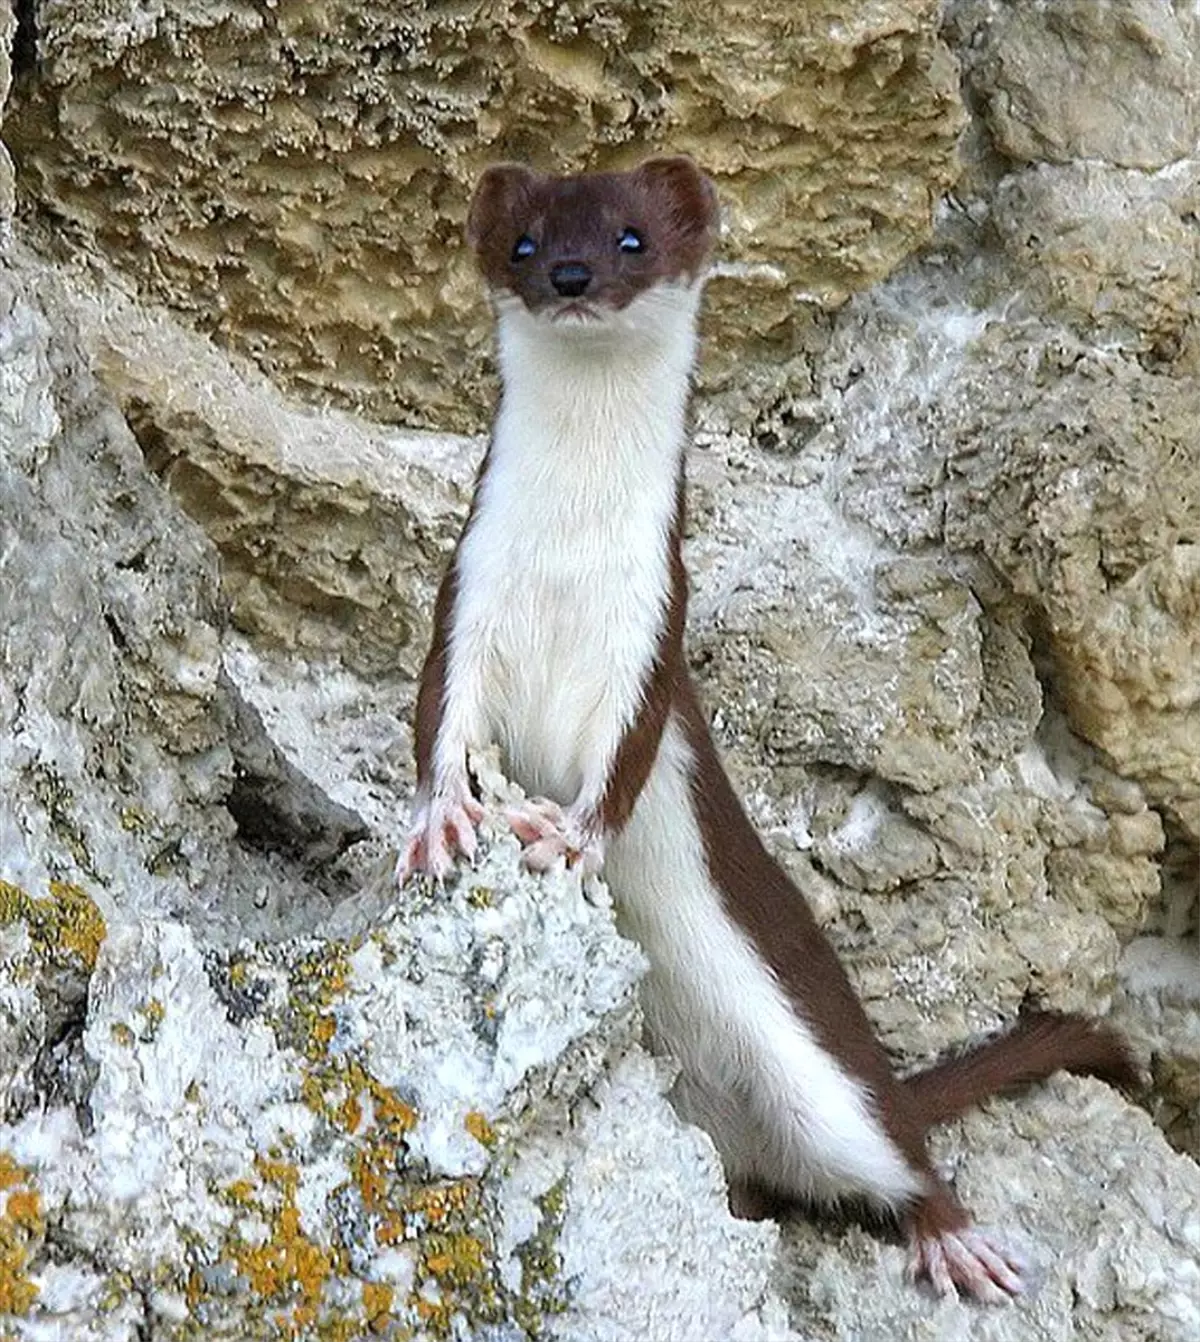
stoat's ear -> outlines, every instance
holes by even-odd
[[[715,242],[719,226],[719,202],[714,185],[689,156],[678,155],[652,158],[641,164],[635,172],[667,207],[673,225],[683,234],[705,239],[710,246]]]
[[[510,224],[522,201],[530,195],[538,176],[523,165],[512,163],[500,163],[488,167],[482,174],[475,188],[468,214],[466,235],[469,246],[477,253],[481,250],[491,230],[500,222]]]

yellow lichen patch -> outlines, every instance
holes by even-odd
[[[364,1147],[355,1151],[351,1159],[351,1170],[354,1184],[358,1191],[368,1212],[379,1212],[385,1209],[388,1190],[389,1159],[375,1147]]]
[[[227,1197],[239,1205],[248,1206],[252,1204],[255,1188],[253,1181],[244,1178],[235,1181],[228,1185],[224,1190]]]
[[[333,1275],[345,1269],[344,1252],[317,1244],[304,1233],[295,1199],[301,1173],[293,1163],[258,1157],[255,1167],[263,1184],[277,1190],[279,1205],[272,1210],[262,1210],[270,1230],[268,1238],[258,1245],[235,1240],[230,1249],[238,1270],[246,1277],[253,1292],[267,1304],[284,1307],[284,1311],[271,1317],[285,1336],[300,1336],[315,1323],[326,1285]],[[236,1186],[240,1202],[245,1195],[244,1180],[226,1190],[231,1196]]]
[[[356,1093],[351,1092],[339,1107],[336,1113],[335,1120],[344,1131],[351,1135],[357,1132],[362,1122],[363,1116],[363,1107]]]
[[[417,1125],[417,1113],[413,1108],[398,1097],[393,1090],[370,1078],[368,1084],[369,1092],[373,1102],[377,1121],[395,1136],[400,1137],[412,1131]]]
[[[427,1186],[411,1191],[405,1199],[405,1210],[408,1214],[421,1216],[429,1226],[437,1227],[446,1222],[450,1217],[461,1213],[478,1198],[478,1186],[475,1180],[464,1179],[447,1183]]]
[[[391,1318],[394,1296],[394,1288],[384,1283],[364,1282],[362,1292],[362,1302],[367,1321],[373,1332],[384,1332]]]
[[[142,833],[148,828],[147,819],[144,813],[134,806],[126,806],[119,811],[119,822],[123,830],[132,833]]]
[[[464,1125],[469,1134],[480,1144],[489,1149],[495,1146],[498,1138],[495,1130],[482,1111],[472,1110],[467,1113],[464,1120]]]
[[[0,1315],[23,1315],[28,1313],[37,1295],[37,1288],[28,1275],[28,1267],[44,1236],[45,1225],[39,1192],[30,1185],[28,1173],[5,1152],[0,1152]]]
[[[310,1040],[307,1052],[310,1059],[316,1060],[325,1057],[330,1042],[336,1033],[336,1020],[332,1014],[320,1014],[315,1018],[310,1029]]]
[[[481,1240],[473,1235],[464,1233],[444,1236],[431,1236],[429,1249],[424,1258],[423,1265],[426,1271],[439,1279],[458,1285],[468,1284],[478,1279],[485,1272],[486,1262],[484,1246]]]
[[[0,881],[0,926],[21,920],[26,923],[34,946],[45,956],[57,963],[70,962],[89,973],[94,969],[100,948],[107,932],[103,918],[93,901],[78,885],[53,879],[49,884],[49,897],[37,900],[11,883]]]
[[[139,1010],[144,1022],[142,1037],[147,1042],[151,1041],[157,1036],[159,1028],[166,1016],[166,1008],[159,998],[151,998],[141,1006]]]

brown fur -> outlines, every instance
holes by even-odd
[[[1006,1092],[1044,1079],[1057,1070],[1096,1076],[1112,1085],[1130,1087],[1137,1084],[1138,1073],[1125,1044],[1115,1031],[1100,1022],[1079,1016],[1031,1010],[1024,1013],[1012,1029],[905,1079],[901,1084],[926,1128],[956,1118],[990,1095]]]
[[[563,177],[544,176],[519,165],[503,164],[488,168],[480,179],[469,212],[467,235],[490,291],[514,294],[534,313],[563,302],[549,278],[553,267],[585,260],[593,275],[587,300],[620,311],[643,291],[665,280],[696,277],[704,267],[715,240],[718,217],[716,194],[710,182],[687,157],[651,159],[630,173],[602,173]],[[624,228],[636,229],[645,243],[641,253],[622,253],[616,242]],[[531,237],[538,249],[526,260],[514,260],[513,247],[521,236]]]

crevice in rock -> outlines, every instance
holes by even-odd
[[[269,737],[258,710],[241,695],[231,678],[223,674],[221,683],[231,715],[227,740],[235,760],[235,782],[225,804],[235,823],[238,841],[248,848],[266,853],[275,853],[301,864],[307,871],[329,865],[354,844],[368,837],[369,830],[359,814],[328,797],[315,783],[291,763]]]
[[[16,0],[13,7],[16,24],[11,53],[12,73],[14,81],[25,81],[36,72],[38,61],[37,41],[38,37],[38,0]]]
[[[98,1075],[98,1066],[88,1056],[83,1047],[83,1036],[87,1021],[87,996],[80,998],[59,1024],[58,1028],[39,1050],[32,1071],[38,1102],[48,1108],[60,1105],[72,1108],[84,1137],[90,1135],[94,1126],[88,1101]]]

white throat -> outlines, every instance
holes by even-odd
[[[629,470],[635,487],[650,472],[665,471],[673,486],[683,442],[684,418],[696,348],[696,318],[702,285],[662,284],[640,295],[622,311],[605,313],[592,320],[557,320],[531,313],[518,301],[503,298],[497,302],[499,354],[504,389],[492,448],[498,459],[517,452],[530,463],[548,453],[539,465],[554,472],[555,483],[561,485],[572,466],[585,474]]]

